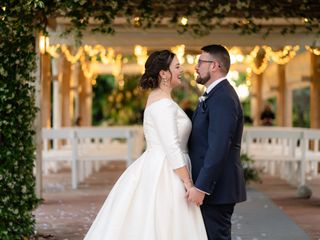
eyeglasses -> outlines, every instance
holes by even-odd
[[[218,60],[203,60],[199,59],[197,65],[199,66],[204,62],[209,62],[207,63],[216,62],[218,63],[218,67],[221,68],[221,66],[219,62],[216,61]]]
[[[199,66],[204,62],[214,62],[214,60],[203,60],[199,59],[197,65],[199,65]]]

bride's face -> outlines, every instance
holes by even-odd
[[[173,88],[181,84],[182,73],[182,69],[178,60],[176,56],[173,59],[169,68],[170,69],[169,76],[171,71],[171,78],[169,77],[170,80],[170,84],[172,88]]]

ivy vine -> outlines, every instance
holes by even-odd
[[[1,0],[0,5],[0,194],[0,239],[5,240],[21,239],[33,235],[35,221],[32,215],[32,211],[40,201],[35,194],[35,180],[33,174],[33,170],[35,158],[34,127],[34,121],[37,111],[35,104],[35,78],[34,73],[36,68],[35,37],[36,33],[40,31],[45,33],[48,25],[52,24],[57,17],[64,17],[70,19],[71,26],[66,33],[75,32],[77,39],[81,38],[83,30],[87,28],[91,20],[97,23],[92,30],[108,34],[114,33],[114,21],[117,16],[125,17],[128,23],[137,28],[148,28],[160,26],[164,17],[169,19],[169,27],[176,28],[179,33],[190,32],[197,36],[208,34],[212,29],[222,27],[227,16],[239,19],[228,26],[242,34],[254,34],[261,33],[267,35],[273,31],[272,27],[264,29],[257,21],[263,19],[267,20],[274,17],[302,19],[304,32],[320,33],[320,5],[318,0],[301,0],[271,1],[259,0],[255,1],[247,0],[220,1],[212,0],[201,1],[193,0],[184,1],[172,0],[32,0]],[[282,29],[282,33],[296,33],[298,25],[293,24]],[[189,19],[189,23],[182,26],[179,19],[183,16]]]

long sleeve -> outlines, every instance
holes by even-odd
[[[153,110],[151,114],[160,142],[164,150],[172,168],[172,169],[176,169],[185,166],[184,155],[181,149],[178,133],[177,118],[177,110],[178,110],[176,105],[173,101],[169,99],[164,99],[166,100],[162,100],[161,104],[158,104],[156,108],[152,109]]]

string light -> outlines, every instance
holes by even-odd
[[[257,55],[261,48],[258,46],[256,46],[250,53],[248,57],[249,64],[251,69],[254,73],[258,75],[264,72],[268,65],[269,59],[269,57],[271,49],[272,48],[264,46],[262,47],[265,51],[265,54],[262,60],[262,62],[260,66],[258,68],[255,63],[255,58],[256,60]]]
[[[53,58],[57,58],[61,55],[58,53],[57,54],[57,50],[60,48],[60,44],[56,44],[58,45],[51,45],[50,47],[50,45],[46,48],[46,52],[48,52]]]
[[[187,25],[188,21],[189,20],[185,17],[182,17],[180,21],[180,22],[183,26]]]
[[[252,70],[249,66],[246,70],[247,75],[246,76],[246,84],[249,88],[252,84]]]
[[[305,46],[306,49],[310,52],[318,56],[320,55],[320,48],[316,48],[308,46]]]
[[[140,67],[141,65],[141,72],[142,74],[144,70],[143,67],[144,66],[146,61],[148,57],[147,52],[147,48],[145,47],[140,46],[142,45],[135,45],[134,49],[134,53],[137,59],[137,62]]]
[[[296,52],[301,48],[298,46],[285,46],[283,50],[277,51],[275,52],[270,49],[270,55],[272,60],[278,64],[282,64],[281,65],[288,63],[294,56],[295,58]]]
[[[122,55],[120,54],[119,53],[116,57],[114,64],[114,66],[112,70],[112,74],[115,76],[119,76],[121,75],[122,65]]]
[[[84,48],[85,52],[91,57],[95,56],[102,50],[100,49],[104,49],[103,46],[99,45],[97,45],[93,47],[89,45],[85,45]]]
[[[83,47],[80,47],[75,55],[73,56],[70,52],[66,45],[62,44],[64,45],[61,45],[61,49],[63,53],[64,53],[66,58],[71,64],[75,64],[80,58],[83,53]]]
[[[184,64],[185,61],[184,56],[185,50],[185,46],[186,45],[182,44],[171,48],[171,51],[175,54],[176,54],[177,57],[180,63],[180,64]]]
[[[60,49],[70,63],[74,65],[77,61],[81,61],[81,68],[86,78],[92,79],[94,75],[90,67],[92,63],[96,63],[98,56],[103,64],[109,64],[113,65],[112,75],[119,77],[121,75],[123,60],[121,55],[115,55],[115,50],[112,48],[106,48],[101,45],[92,46],[88,45],[81,46],[77,51],[75,55],[72,55],[66,45],[49,45],[49,39],[44,38],[42,41],[46,52],[48,52],[53,57],[57,59],[60,55],[58,51]],[[246,62],[249,66],[250,72],[247,71],[247,85],[251,86],[251,73],[260,74],[267,68],[270,58],[277,64],[286,64],[294,57],[299,49],[299,46],[285,46],[281,51],[272,51],[271,47],[265,46],[261,47],[257,46],[246,56],[244,56],[239,47],[234,47],[229,50],[230,55],[233,60],[232,62]],[[134,53],[137,58],[137,62],[139,66],[144,66],[147,58],[147,48],[139,45],[134,46]],[[185,55],[185,45],[181,44],[171,48],[172,52],[176,54],[181,64],[185,62],[184,53]],[[260,67],[256,66],[256,58],[258,53],[262,48],[265,52]],[[187,54],[186,59],[187,63],[191,65],[197,62],[198,56]],[[320,55],[320,48],[312,48],[309,46],[305,46],[306,49],[316,55]],[[86,60],[86,56],[88,56],[90,60]],[[196,85],[195,81],[191,83]],[[122,87],[120,83],[118,87]]]
[[[115,52],[113,48],[108,48],[106,52],[106,49],[105,48],[101,50],[100,56],[102,63],[107,64],[111,64],[115,62],[114,58]]]
[[[232,47],[229,51],[230,56],[231,60],[231,64],[233,64],[237,62],[241,62],[240,63],[244,61],[245,57],[243,55],[241,50],[239,49],[241,48],[236,47]]]
[[[93,71],[91,69],[91,64],[96,62],[96,58],[94,56],[91,60],[89,64],[86,60],[86,59],[85,55],[81,55],[80,60],[81,64],[81,68],[83,72],[85,77],[88,79],[93,79],[93,75],[94,75]]]

